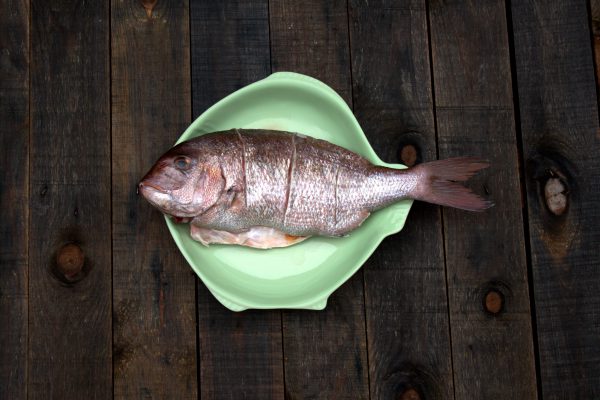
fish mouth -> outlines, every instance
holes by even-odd
[[[142,180],[138,185],[138,189],[143,195],[145,191],[146,192],[157,192],[166,194],[167,192],[165,189],[157,185],[147,181],[148,180]]]
[[[165,189],[156,183],[148,179],[143,179],[138,183],[137,188],[138,194],[141,194],[150,204],[158,209],[163,213],[173,218],[176,223],[188,222],[199,214],[194,210],[189,210],[185,207],[190,204],[182,204],[173,199],[173,194],[171,190]]]
[[[138,193],[142,195],[148,202],[159,209],[163,210],[167,203],[170,197],[168,192],[161,187],[157,185],[144,180],[139,183],[137,187]]]

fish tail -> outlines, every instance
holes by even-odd
[[[466,181],[473,176],[476,172],[489,166],[488,162],[479,158],[469,157],[463,157],[459,158],[453,158],[421,164],[411,169],[413,173],[418,173],[419,183],[411,195],[415,199],[444,206],[447,206],[470,211],[482,211],[491,207],[494,205],[491,201],[483,199],[468,188],[459,183]]]

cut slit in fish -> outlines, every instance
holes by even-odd
[[[279,247],[286,247],[300,242],[308,238],[308,236],[292,236],[273,228],[260,226],[252,227],[248,230],[240,233],[233,233],[231,232],[199,227],[194,225],[190,225],[190,231],[192,238],[206,246],[213,244],[235,244],[254,248],[267,249]]]

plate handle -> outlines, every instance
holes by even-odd
[[[324,310],[327,304],[328,299],[327,297],[325,298],[320,300],[308,306],[302,308],[313,310]]]
[[[276,72],[270,75],[266,79],[272,80],[275,79],[285,79],[298,81],[307,83],[329,92],[340,100],[345,104],[346,104],[345,100],[332,88],[323,82],[319,80],[309,76],[303,74],[292,72],[286,71],[281,72]]]
[[[240,305],[229,300],[219,295],[218,295],[211,291],[211,294],[224,306],[234,312],[239,312],[247,310],[248,308]],[[316,310],[321,310],[325,309],[326,305],[327,305],[328,297],[327,297],[305,306],[299,307],[299,309]]]
[[[237,312],[239,312],[247,310],[247,308],[243,306],[237,304],[233,302],[218,295],[211,291],[211,294],[224,306],[232,311]]]

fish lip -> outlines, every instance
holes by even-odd
[[[154,185],[142,181],[138,185],[138,190],[141,195],[152,205],[162,210],[163,209],[162,204],[155,199],[153,195],[155,193],[163,195],[168,195],[169,193]]]
[[[147,181],[143,181],[138,184],[138,190],[147,201],[152,205],[157,208],[166,215],[174,218],[193,219],[197,214],[192,212],[188,213],[182,213],[180,212],[176,214],[171,210],[166,209],[162,203],[155,200],[152,196],[153,193],[159,193],[165,195],[170,195],[172,192],[162,189],[160,186],[146,182]]]
[[[168,194],[168,191],[161,187],[146,180],[142,180],[138,185],[138,190],[143,193],[144,190],[156,191],[161,193]]]

